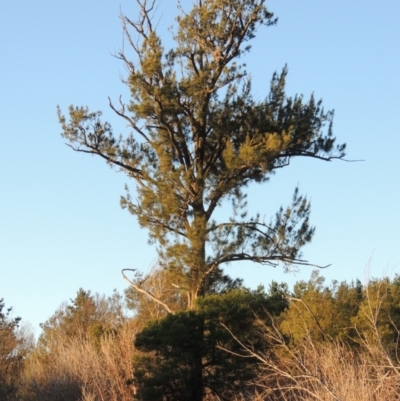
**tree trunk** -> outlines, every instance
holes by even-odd
[[[197,348],[193,350],[192,381],[190,401],[202,401],[204,392],[203,387],[203,368],[202,364],[203,350],[203,341],[200,341]],[[200,334],[203,340],[204,334],[204,319],[202,316],[199,320],[199,325],[196,329]]]

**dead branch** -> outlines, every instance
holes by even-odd
[[[144,294],[148,296],[151,299],[160,305],[170,314],[174,314],[174,313],[167,304],[158,298],[150,292],[140,287],[133,282],[129,279],[128,279],[124,273],[124,271],[135,271],[138,269],[122,269],[121,273],[125,281],[127,281],[130,285],[133,288],[139,292]]]

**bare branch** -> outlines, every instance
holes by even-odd
[[[135,123],[132,119],[125,114],[125,106],[122,102],[122,98],[120,95],[119,100],[121,106],[121,110],[117,110],[114,106],[110,98],[111,97],[108,97],[109,101],[109,105],[112,110],[119,116],[123,118],[127,121],[128,121],[129,125],[147,141],[145,142],[151,143],[151,141],[148,137]]]
[[[302,385],[299,382],[300,379],[317,383],[336,401],[342,401],[335,392],[334,388],[327,383],[322,375],[317,373],[313,373],[293,351],[286,345],[279,331],[273,326],[273,330],[277,331],[274,333],[263,324],[263,326],[266,330],[268,335],[272,335],[273,342],[273,346],[285,349],[286,353],[297,362],[298,373],[292,373],[290,369],[283,370],[269,355],[263,355],[258,352],[256,352],[252,346],[246,345],[237,338],[227,326],[222,323],[221,324],[229,333],[232,337],[240,346],[245,354],[243,355],[236,353],[222,347],[217,347],[229,353],[239,356],[256,359],[264,366],[279,376],[288,378],[296,384],[296,389],[303,391],[315,397],[317,394],[310,389],[306,385]],[[285,388],[289,389],[294,387],[290,386]],[[319,396],[317,399],[321,399]]]
[[[66,145],[75,151],[78,152],[90,154],[97,155],[104,159],[109,163],[117,166],[124,170],[141,185],[144,185],[142,180],[145,180],[141,169],[136,168],[123,163],[103,153],[98,149],[86,143],[85,144],[90,150],[83,149],[79,147],[76,147],[70,144],[66,143]]]
[[[264,265],[270,265],[275,267],[280,262],[291,264],[315,267],[322,269],[331,266],[331,265],[322,266],[310,263],[308,261],[289,257],[282,255],[277,255],[265,256],[253,255],[245,253],[238,253],[234,254],[231,254],[224,257],[215,262],[215,264],[219,265],[223,263],[228,263],[234,261],[250,261]],[[273,263],[277,261],[278,263]]]
[[[166,311],[166,312],[170,314],[174,314],[174,313],[166,303],[162,301],[151,293],[151,292],[144,289],[140,287],[127,278],[125,274],[123,273],[126,271],[136,271],[136,269],[123,269],[121,272],[124,279],[126,281],[130,284],[130,286],[139,292],[144,294],[148,296],[151,299],[163,307]]]
[[[326,339],[326,336],[320,324],[318,319],[312,311],[308,304],[303,300],[305,299],[301,299],[293,297],[286,297],[290,300],[302,303],[311,315],[317,325],[318,329],[320,332],[324,340]]]

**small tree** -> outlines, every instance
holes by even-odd
[[[125,36],[138,57],[132,62],[123,50],[118,55],[130,71],[126,83],[130,89],[132,98],[128,105],[121,101],[118,107],[110,101],[111,108],[130,125],[133,132],[116,138],[109,123],[100,121],[101,112],[91,112],[85,107],[69,107],[69,120],[59,111],[64,137],[73,150],[100,156],[111,166],[117,167],[136,182],[137,197],[122,196],[121,204],[137,217],[141,227],[148,229],[151,241],[157,242],[160,259],[173,284],[187,293],[188,308],[194,307],[196,298],[203,295],[222,276],[222,265],[237,261],[250,261],[264,265],[289,264],[308,264],[301,257],[301,248],[312,239],[314,228],[309,225],[310,204],[296,189],[290,206],[279,210],[269,223],[258,215],[247,217],[245,188],[252,182],[265,183],[277,169],[288,166],[293,157],[306,157],[327,161],[344,158],[345,145],[336,145],[332,132],[333,111],[325,112],[320,101],[314,99],[304,100],[303,96],[288,97],[285,93],[286,68],[273,75],[269,93],[263,101],[256,101],[251,94],[251,80],[237,60],[250,50],[250,43],[260,25],[273,26],[277,21],[265,5],[265,0],[197,0],[190,11],[180,9],[174,39],[177,46],[166,52],[151,20],[156,0],[138,0],[141,15],[136,22],[123,15],[122,19]],[[228,202],[232,204],[232,215],[228,221],[220,222],[215,218],[216,211]]]
[[[98,346],[102,336],[116,332],[125,318],[122,303],[121,296],[115,291],[112,296],[107,297],[97,294],[91,294],[91,291],[86,291],[81,288],[77,292],[76,297],[70,300],[70,304],[63,303],[56,311],[46,322],[41,324],[42,333],[39,339],[39,348],[46,354],[50,354],[53,348],[72,339],[77,339],[83,342],[89,340],[93,345]]]
[[[242,287],[220,294],[212,294],[199,299],[196,311],[183,311],[149,323],[136,337],[135,347],[143,353],[135,358],[135,375],[138,385],[138,399],[145,401],[169,400],[192,401],[207,399],[211,395],[221,400],[232,400],[239,391],[253,390],[255,378],[259,372],[257,360],[243,355],[242,348],[238,341],[253,347],[260,352],[267,352],[269,345],[256,321],[262,321],[265,326],[271,324],[271,316],[279,315],[287,306],[283,291],[285,288],[274,285],[267,294],[262,287],[252,292]]]

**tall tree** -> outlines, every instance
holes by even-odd
[[[59,111],[64,137],[73,150],[99,156],[125,173],[136,182],[137,196],[131,197],[128,191],[120,203],[138,218],[140,226],[149,230],[150,240],[158,244],[160,259],[174,286],[187,293],[188,308],[194,307],[196,298],[205,294],[213,283],[221,277],[223,265],[230,262],[249,261],[265,265],[308,264],[301,257],[301,247],[312,240],[314,229],[309,223],[310,203],[296,189],[290,206],[279,210],[269,223],[258,215],[247,217],[245,190],[249,183],[265,183],[276,170],[288,166],[293,157],[305,157],[328,161],[344,158],[345,145],[336,145],[332,130],[333,111],[324,111],[321,102],[312,97],[306,101],[301,94],[289,98],[285,93],[286,68],[272,77],[269,93],[263,101],[256,101],[251,95],[251,80],[238,59],[250,50],[250,42],[261,25],[272,26],[277,20],[266,7],[265,0],[196,0],[190,12],[180,8],[174,35],[175,47],[166,52],[152,21],[156,0],[137,0],[141,14],[136,22],[123,15],[123,27],[127,41],[137,56],[133,62],[123,50],[118,55],[130,71],[126,82],[131,92],[131,102],[117,106],[110,101],[111,108],[130,125],[132,132],[125,136],[115,137],[110,123],[101,121],[101,112],[92,112],[86,107],[70,107],[68,119]],[[227,203],[233,206],[229,221],[217,221],[216,210]]]

